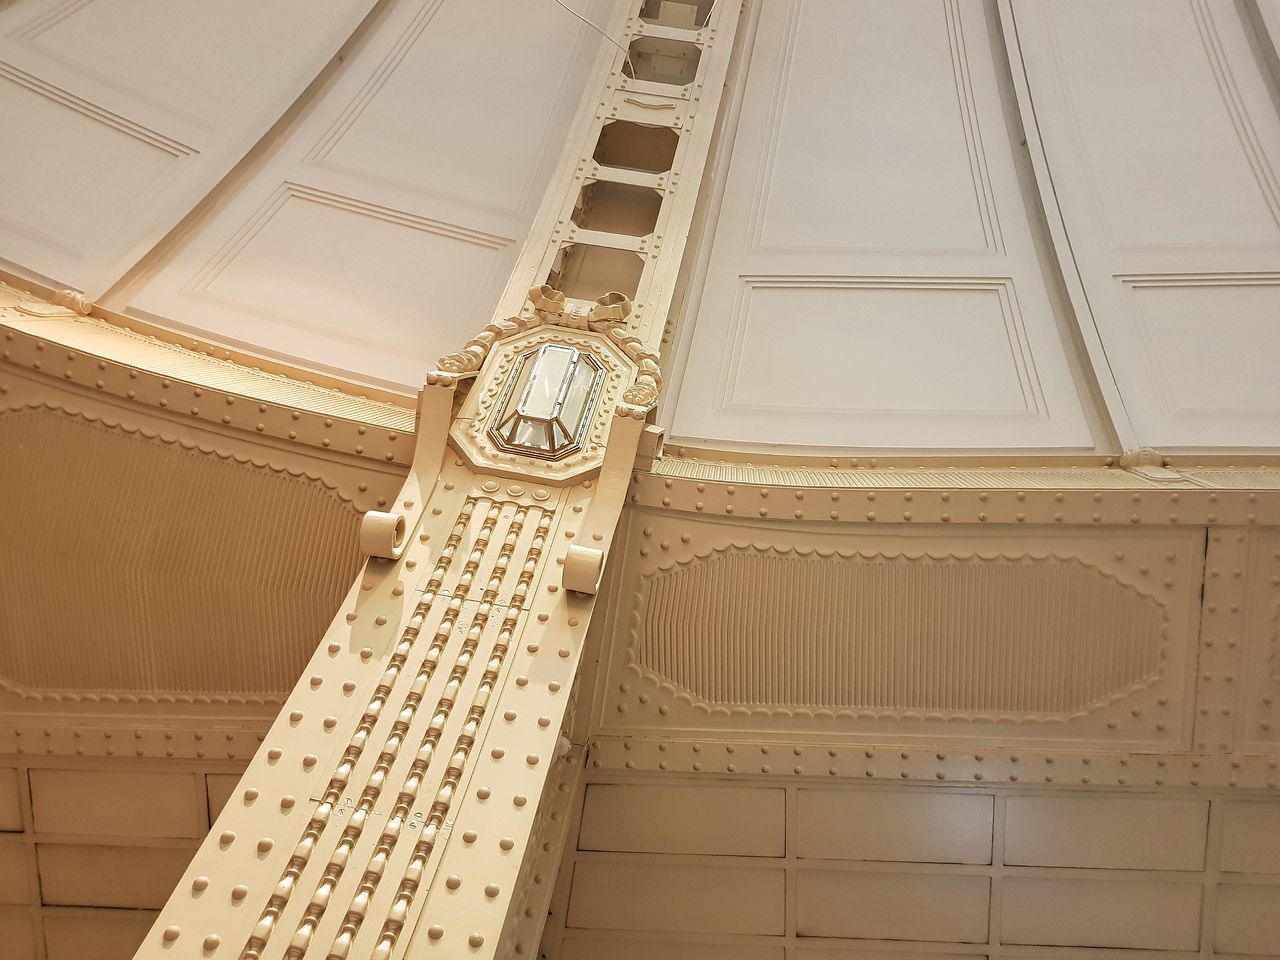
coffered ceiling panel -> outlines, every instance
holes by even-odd
[[[489,319],[561,150],[601,38],[555,3],[505,3],[498,0],[403,0],[387,5],[366,35],[289,130],[178,247],[160,257],[154,269],[123,286],[112,306],[204,332],[211,337],[394,387],[415,389],[436,356],[455,348]],[[583,5],[582,14],[599,19],[609,6],[603,0]]]
[[[373,5],[372,0],[284,0],[270,3],[239,0],[202,5],[137,0],[17,0],[0,12],[0,109],[9,146],[0,156],[3,210],[0,214],[0,258],[97,297],[198,203],[296,99],[350,35]]]
[[[980,1],[958,0],[924,4],[782,0],[762,5],[718,219],[708,237],[701,300],[687,312],[692,332],[670,429],[686,444],[902,449],[1091,448],[1095,445],[1050,261],[1032,228],[1038,212],[1006,112],[1010,94],[1000,73],[999,36]]]
[[[1026,72],[1029,99],[1052,179],[1050,198],[1069,235],[1070,272],[1078,269],[1083,288],[1076,310],[1101,336],[1100,375],[1113,378],[1141,443],[1162,448],[1280,446],[1280,396],[1273,371],[1264,358],[1275,354],[1275,317],[1280,307],[1280,124],[1265,50],[1272,44],[1242,5],[1206,0],[1172,4],[1149,0],[1048,3],[1015,1],[1008,21]]]

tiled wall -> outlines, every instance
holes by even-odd
[[[1113,958],[1117,949],[1181,956],[1280,957],[1280,802],[1220,791],[1156,796],[1137,792],[994,790],[844,784],[707,783],[649,777],[588,785],[575,848],[567,854],[546,941],[547,956],[567,960],[620,960],[661,955],[665,960],[720,958],[827,960],[887,955]]]
[[[242,763],[234,761],[215,763],[118,759],[79,763],[60,757],[43,765],[0,763],[0,956],[7,960],[129,960],[238,779]]]

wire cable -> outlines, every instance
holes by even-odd
[[[599,26],[583,15],[572,9],[562,0],[552,0],[560,7],[593,30],[602,37],[607,40],[623,52],[626,65],[633,78],[635,74],[634,66],[631,62],[628,49],[611,36]]]

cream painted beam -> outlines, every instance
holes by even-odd
[[[565,737],[576,695],[575,680],[601,567],[621,511],[637,454],[650,459],[653,445],[644,427],[660,391],[658,348],[712,135],[741,2],[659,4],[658,25],[641,20],[639,0],[619,5],[592,84],[494,322],[429,375],[421,396],[412,471],[395,503],[366,517],[361,541],[371,557],[236,790],[137,954],[138,958],[225,957],[243,960],[532,956],[545,915],[569,802],[581,777],[582,754]],[[654,177],[640,192],[582,189],[595,182],[624,183],[636,169]],[[606,245],[615,225],[645,231]]]

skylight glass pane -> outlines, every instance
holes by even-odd
[[[549,420],[556,416],[558,402],[565,389],[566,381],[572,373],[578,357],[578,350],[565,346],[549,344],[541,348],[533,361],[534,365],[528,381],[517,407],[517,413],[522,416],[543,420]]]

